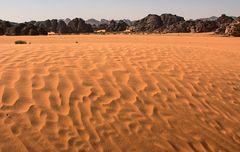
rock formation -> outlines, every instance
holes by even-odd
[[[167,14],[163,14],[160,16],[153,14],[151,14],[146,17],[142,19],[137,21],[133,24],[132,29],[135,32],[160,32],[167,31],[166,28],[171,29],[171,27],[168,27],[174,24],[179,24],[177,23],[185,21],[183,17],[175,16],[177,15]]]
[[[74,19],[71,21],[70,21],[68,25],[71,31],[69,32],[77,34],[82,33],[89,33],[93,32],[93,30],[90,24],[86,24],[84,20],[80,18],[76,18]]]
[[[100,21],[92,19],[85,21],[80,18],[76,18],[72,20],[68,19],[64,20],[59,20],[55,19],[42,21],[34,21],[22,23],[16,23],[5,21],[0,20],[0,35],[47,35],[48,32],[54,32],[57,34],[69,34],[90,33],[94,31],[103,30],[110,32],[119,32],[124,31],[128,29],[133,32],[145,32],[150,33],[154,32],[161,33],[185,33],[194,32],[198,33],[207,32],[214,32],[217,34],[224,34],[234,36],[239,36],[239,17],[235,21],[233,17],[227,16],[223,14],[218,18],[215,17],[203,19],[185,21],[184,18],[176,15],[168,14],[157,15],[153,14],[150,14],[144,18],[140,20],[135,21],[125,20],[113,20],[109,21],[103,19]]]
[[[135,22],[132,28],[132,31],[135,32],[153,32],[160,31],[160,29],[163,25],[163,23],[160,16],[152,14],[149,14],[148,16],[142,19]]]
[[[225,34],[226,28],[229,24],[230,24],[235,20],[231,17],[227,16],[224,14],[222,15],[216,20],[218,27],[215,32],[217,34]]]
[[[227,27],[225,33],[226,34],[230,36],[240,37],[240,17],[238,17],[235,21],[228,26]]]
[[[111,23],[107,26],[106,31],[109,32],[116,32],[125,31],[126,30],[128,26],[125,22],[121,20],[118,22],[117,22],[113,20],[109,22]]]

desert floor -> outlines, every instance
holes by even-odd
[[[32,152],[73,151],[138,152],[216,152],[220,151],[239,152],[240,148],[240,38],[218,37],[206,34],[171,34],[167,35],[92,35],[58,36],[20,37],[0,37],[0,152],[20,152],[28,151]],[[32,44],[14,45],[15,40],[24,40]]]

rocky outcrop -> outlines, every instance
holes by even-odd
[[[184,18],[176,15],[168,14],[164,14],[160,15],[160,17],[164,26],[168,26],[174,24],[185,21]]]
[[[70,20],[68,18],[68,21],[64,20],[56,20],[58,19],[48,20],[35,23],[37,24],[35,25],[43,29],[44,29],[48,32],[53,32],[59,34],[67,34],[76,33],[74,34],[83,33],[89,33],[93,32],[91,25],[85,23],[85,21],[79,18],[74,18],[76,19]],[[69,22],[67,25],[66,22]]]
[[[56,29],[57,29],[56,32],[57,33],[62,34],[66,34],[70,33],[70,29],[65,22],[66,21],[60,20],[58,23],[58,25]]]
[[[42,21],[35,23],[35,25],[46,30],[48,32],[56,32],[56,28],[57,24],[56,26],[57,23],[56,20],[44,20],[46,21]],[[55,25],[53,25],[54,23]]]
[[[47,31],[42,28],[38,27],[31,23],[20,23],[22,24],[17,24],[12,26],[8,28],[7,29],[5,33],[6,35],[13,36],[28,35],[47,35]]]
[[[219,18],[213,17],[209,19],[205,19],[191,20],[185,21],[184,18],[176,15],[169,14],[165,14],[159,15],[151,14],[146,17],[140,20],[135,21],[125,20],[113,20],[109,21],[104,19],[100,21],[93,19],[88,20],[87,23],[81,18],[76,18],[72,20],[69,19],[65,20],[59,20],[55,19],[37,22],[33,21],[18,24],[18,23],[9,22],[0,20],[0,35],[47,35],[48,32],[54,32],[57,34],[69,34],[90,33],[94,31],[103,30],[107,32],[119,32],[124,31],[127,29],[133,32],[142,32],[151,33],[155,32],[160,33],[183,33],[194,32],[198,33],[209,32],[214,32],[218,34],[224,34],[234,36],[239,36],[239,17],[234,22],[234,18],[227,16],[223,14]]]
[[[92,26],[96,26],[96,27],[100,25],[101,24],[103,24],[101,22],[95,19],[90,19],[86,20],[86,23],[92,25]]]
[[[125,22],[121,20],[118,22],[117,22],[113,20],[109,22],[111,23],[107,26],[106,31],[109,32],[118,32],[125,31],[126,30],[128,26]]]
[[[177,30],[175,27],[170,25],[176,24],[176,25],[180,23],[185,21],[183,17],[175,16],[177,15],[167,14],[163,14],[160,16],[153,14],[151,14],[146,17],[140,20],[136,21],[135,22],[131,28],[134,32],[159,32],[168,31],[172,29]],[[169,28],[168,29],[168,30],[165,29]]]
[[[101,24],[98,26],[93,27],[94,29],[94,31],[101,30],[106,30],[108,28],[109,24]]]
[[[214,21],[204,21],[199,20],[195,21],[195,32],[197,33],[210,32],[214,32],[218,27],[216,22]]]
[[[228,26],[226,28],[225,34],[229,36],[231,36],[240,37],[240,17],[238,17],[235,21]]]
[[[92,33],[93,31],[93,29],[90,24],[86,24],[84,20],[80,18],[77,18],[73,19],[73,20],[69,22],[68,26],[70,30],[70,33],[76,33],[74,34],[85,33]]]
[[[225,34],[226,28],[229,24],[230,24],[235,20],[231,17],[227,16],[224,14],[222,15],[216,20],[218,27],[215,32],[217,34]]]
[[[229,24],[228,25],[232,23],[234,20],[232,17],[227,16],[224,14],[222,14],[216,21],[218,26],[225,24]]]
[[[132,27],[132,31],[135,32],[153,32],[160,31],[160,30],[163,25],[163,23],[160,16],[152,14],[151,14],[146,17],[140,20],[136,21],[135,22],[133,26]]]
[[[176,23],[175,23],[166,27],[163,31],[163,33],[183,33],[196,32],[195,27],[195,21],[181,21]]]
[[[0,35],[4,35],[5,34],[7,29],[13,25],[9,22],[7,21],[4,21],[0,20]]]

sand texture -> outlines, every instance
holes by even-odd
[[[209,35],[187,34],[178,35],[170,34],[168,35],[98,35],[27,37],[0,37],[0,152],[7,152],[85,152],[177,152],[240,152],[240,38],[234,38],[218,37]],[[13,41],[21,39],[32,44],[15,45]]]

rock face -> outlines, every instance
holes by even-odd
[[[42,28],[38,27],[31,23],[21,23],[16,25],[15,25],[8,28],[7,29],[5,33],[7,35],[12,36],[27,35],[47,35],[47,31]]]
[[[132,25],[132,21],[127,19],[121,20],[111,20],[109,21],[105,19],[101,19],[101,21],[99,21],[95,19],[90,19],[86,21],[86,23],[91,25],[94,30],[95,31],[102,30],[106,30],[108,32],[116,32],[125,31],[128,27]]]
[[[7,21],[4,21],[0,20],[0,35],[4,35],[5,34],[7,29],[13,25],[9,22]]]
[[[54,32],[60,34],[66,34],[77,33],[75,34],[82,33],[89,33],[93,32],[91,25],[85,23],[85,21],[79,18],[76,18],[72,20],[69,19],[67,20],[68,24],[63,20],[55,20],[57,19],[43,21],[37,22],[36,25],[37,26],[41,28],[46,30],[48,32]]]
[[[94,30],[106,30],[107,29],[109,25],[107,24],[100,24],[97,28],[96,26]]]
[[[160,32],[167,31],[175,27],[168,27],[170,26],[177,23],[185,21],[183,17],[175,16],[177,15],[167,14],[163,14],[160,16],[152,14],[151,14],[146,17],[142,19],[137,21],[133,24],[132,29],[135,32]],[[167,28],[168,28],[168,30],[164,30]]]
[[[195,20],[191,20],[185,21],[183,17],[175,16],[177,15],[167,14],[163,14],[159,16],[150,14],[146,17],[142,19],[135,22],[131,28],[132,32],[153,32],[172,33],[176,33],[183,32],[183,33],[192,32],[200,33],[207,32],[215,32],[219,34],[222,33],[224,34],[227,26],[233,21],[233,18],[228,16],[224,15],[218,18],[214,18],[214,20],[199,20],[201,19]]]
[[[65,22],[66,21],[60,20],[58,23],[58,25],[56,29],[56,32],[60,34],[65,34],[70,33],[70,29],[69,28]]]
[[[217,34],[225,34],[226,29],[228,25],[232,23],[234,20],[232,17],[229,17],[224,14],[222,15],[216,20],[218,27],[215,32]]]
[[[163,31],[163,33],[183,33],[196,32],[195,27],[195,22],[193,21],[182,21],[175,23],[166,27]]]
[[[107,26],[106,31],[109,32],[116,32],[125,31],[126,30],[128,26],[125,22],[121,20],[118,22],[117,22],[113,20],[109,22],[111,23]]]
[[[142,19],[135,22],[132,28],[132,31],[135,32],[153,32],[160,31],[160,30],[163,25],[163,23],[160,16],[152,14],[151,14],[146,17]]]
[[[84,20],[80,18],[76,18],[74,19],[71,21],[70,21],[68,25],[71,31],[71,33],[77,33],[75,34],[84,33],[89,33],[93,32],[93,30],[90,24],[86,24]]]
[[[54,19],[50,20],[41,21],[36,23],[36,26],[40,27],[44,29],[48,32],[57,32],[58,22],[58,20]]]
[[[228,26],[227,27],[225,33],[226,34],[230,36],[240,37],[240,17],[238,17],[235,21]]]
[[[95,19],[90,19],[86,20],[86,23],[91,25],[94,26],[98,26],[103,23],[101,23],[101,22]]]
[[[223,24],[229,24],[233,22],[235,20],[231,17],[227,16],[224,14],[222,14],[216,21],[218,25],[219,26]]]
[[[215,31],[218,27],[215,21],[204,21],[199,20],[195,21],[195,32],[200,33],[207,32],[211,32]]]
[[[160,17],[162,21],[164,26],[168,26],[176,23],[185,21],[183,17],[175,16],[177,15],[167,14],[162,14]]]

